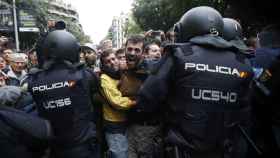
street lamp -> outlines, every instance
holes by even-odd
[[[14,29],[15,35],[16,49],[18,53],[19,51],[19,39],[18,35],[17,20],[16,5],[15,0],[13,0],[13,13],[14,17],[13,15],[14,19]]]

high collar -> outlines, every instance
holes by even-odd
[[[120,79],[121,76],[120,71],[117,71],[113,69],[106,66],[102,66],[101,69],[102,73],[104,73],[113,78],[114,79],[118,79],[116,80]]]
[[[225,49],[230,48],[234,47],[233,46],[231,43],[218,36],[214,36],[210,34],[206,34],[208,35],[198,36],[194,37],[190,39],[190,42],[198,45],[209,46],[217,48]]]

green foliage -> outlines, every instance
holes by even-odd
[[[64,19],[66,18],[62,19],[65,21],[67,30],[73,34],[80,42],[82,44],[86,43],[91,42],[89,37],[84,34],[83,30],[81,30],[81,28],[78,23],[75,23],[70,20],[71,19]]]
[[[44,0],[17,0],[16,3],[17,8],[27,9],[28,10],[35,16],[36,20],[37,26],[42,30],[46,29],[46,24],[48,19],[49,19],[48,9],[47,2],[46,4]]]
[[[125,28],[125,37],[127,37],[133,34],[140,34],[144,32],[142,28],[136,23],[135,18],[131,15],[129,15],[129,16],[126,23]]]
[[[128,14],[124,17],[123,21],[122,30],[125,38],[126,37],[127,37],[133,34],[139,34],[144,33],[143,29],[137,24],[132,14]],[[112,26],[111,26],[108,31],[106,37],[103,39],[108,39],[113,40],[113,35],[114,37],[113,33]]]
[[[173,26],[187,10],[197,6],[203,6],[201,5],[211,6],[217,9],[223,13],[223,12],[225,8],[225,4],[224,0],[151,0],[153,1],[147,0],[134,0],[133,9],[133,14],[135,18],[136,21],[143,30],[148,30],[152,29],[154,30],[158,30],[158,29],[166,31],[173,27]]]
[[[54,19],[61,20],[65,21],[67,26],[67,30],[74,34],[81,43],[84,43],[91,42],[91,40],[89,36],[85,35],[83,31],[79,25],[77,21],[73,21],[72,19],[60,16],[58,16],[50,15],[48,12],[49,6],[49,2],[53,0],[16,0],[16,4],[17,8],[21,8],[28,9],[33,16],[35,16],[37,25],[40,29],[42,31],[47,30],[47,21],[50,19]],[[12,2],[10,1],[9,1],[10,3]]]

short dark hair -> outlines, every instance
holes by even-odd
[[[125,49],[123,48],[121,48],[117,50],[115,54],[117,55],[120,54],[124,54],[125,53]]]
[[[144,35],[138,34],[134,35],[131,35],[130,38],[129,36],[125,44],[125,48],[127,46],[128,42],[130,42],[134,44],[141,43],[143,43],[144,46]]]
[[[153,45],[158,45],[158,47],[161,47],[161,43],[156,41],[153,41],[145,44],[143,53],[146,53],[150,50],[150,46]]]
[[[112,49],[108,49],[104,50],[101,54],[100,59],[102,66],[104,63],[104,59],[107,57],[111,54],[115,54],[115,51]]]

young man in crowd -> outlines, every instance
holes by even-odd
[[[122,48],[121,48],[117,50],[116,53],[116,57],[118,58],[120,65],[120,69],[123,70],[127,70],[127,65],[126,61],[127,63],[125,55],[125,50]]]
[[[126,135],[127,125],[127,120],[126,113],[130,108],[136,104],[136,102],[128,97],[124,97],[118,88],[119,81],[121,76],[119,65],[119,61],[115,54],[115,52],[111,49],[106,49],[101,55],[101,62],[102,66],[101,68],[102,72],[100,77],[101,89],[102,96],[104,97],[105,102],[103,106],[103,120],[104,118],[103,124],[105,132],[105,136],[109,149],[109,153],[112,158],[128,158],[128,143]]]
[[[158,144],[160,144],[161,135],[158,117],[155,115],[152,116],[146,115],[146,119],[141,119],[135,112],[131,111],[128,116],[129,121],[130,123],[128,129],[129,152],[128,153],[129,158],[133,158],[142,157],[144,158],[149,157],[158,157]],[[128,70],[123,73],[120,83],[119,88],[124,96],[127,96],[132,98],[136,98],[139,89],[146,78],[148,74],[147,68],[143,62],[144,57],[143,56],[144,40],[144,36],[138,35],[133,35],[127,39],[125,47],[126,58],[127,62]],[[155,141],[160,142],[155,144]]]

